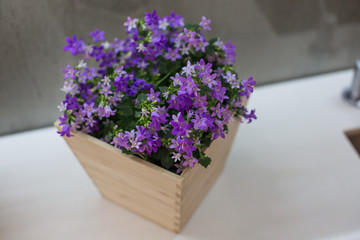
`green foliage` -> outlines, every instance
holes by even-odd
[[[163,147],[160,147],[157,152],[153,155],[153,157],[161,162],[162,166],[168,169],[173,166],[174,161],[173,160],[170,156],[170,154],[169,150]]]
[[[137,96],[137,100],[140,104],[141,103],[147,100],[147,98],[146,94],[142,93],[141,93]]]
[[[168,87],[162,86],[160,87],[159,88],[160,92],[163,93],[167,91],[168,89]]]
[[[196,24],[190,24],[186,23],[184,27],[188,29],[190,31],[196,31],[200,29],[200,25]]]
[[[204,156],[202,156],[198,159],[199,163],[200,164],[204,167],[207,168],[208,166],[211,162],[212,161],[210,157]]]
[[[212,38],[209,40],[209,45],[213,45],[218,39],[219,38],[214,38],[216,37]]]
[[[135,118],[140,118],[141,114],[141,112],[137,111],[135,113]]]

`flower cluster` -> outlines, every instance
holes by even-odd
[[[203,16],[200,24],[185,24],[183,18],[173,12],[169,16],[159,17],[154,9],[154,13],[146,13],[143,19],[129,18],[124,24],[128,36],[123,40],[107,41],[103,31],[96,30],[90,33],[94,43],[87,44],[75,35],[71,38],[67,38],[64,50],[82,56],[79,64],[74,67],[69,65],[64,69],[65,83],[61,90],[65,92],[65,100],[60,103],[59,110],[64,114],[59,118],[62,131],[57,132],[62,136],[71,137],[71,131],[80,131],[92,135],[121,149],[126,153],[133,154],[178,173],[197,163],[207,167],[211,160],[202,150],[219,137],[225,138],[227,126],[233,117],[240,117],[249,123],[256,118],[255,110],[248,111],[243,104],[244,99],[249,97],[256,82],[251,78],[240,80],[232,65],[235,61],[235,47],[230,41],[225,44],[217,38],[207,41],[201,31],[211,30],[211,21]],[[94,61],[98,67],[89,67],[88,64],[94,65]]]

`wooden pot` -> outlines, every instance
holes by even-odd
[[[111,145],[89,135],[78,132],[73,132],[74,137],[64,137],[66,142],[98,189],[103,197],[136,213],[176,233],[180,232],[218,177],[224,167],[231,146],[237,131],[240,121],[239,119],[233,119],[228,126],[229,132],[225,139],[219,138],[212,142],[211,146],[205,150],[206,155],[212,158],[212,162],[206,169],[197,163],[194,168],[188,168],[180,175],[175,174],[165,169],[132,155],[123,154],[121,150]],[[57,121],[54,126],[60,131],[61,127]]]

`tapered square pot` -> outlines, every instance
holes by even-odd
[[[144,217],[174,232],[180,232],[194,212],[216,180],[223,169],[233,141],[237,131],[240,121],[239,119],[234,119],[228,124],[229,129],[228,133],[224,139],[220,138],[216,139],[205,152],[207,156],[212,157],[212,162],[206,169],[198,164],[193,168],[188,168],[180,175],[175,174],[165,169],[132,155],[123,154],[121,150],[94,137],[78,132],[73,133],[74,137],[64,137],[64,139],[104,198],[105,198]],[[61,129],[57,122],[55,122],[56,128]]]

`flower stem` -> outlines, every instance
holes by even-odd
[[[158,87],[158,85],[168,78],[172,73],[173,72],[170,72],[167,74],[154,85],[154,87]]]

